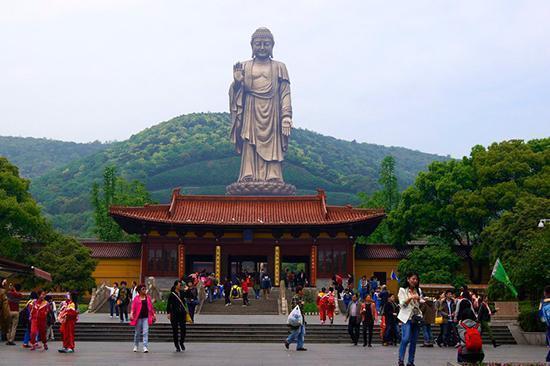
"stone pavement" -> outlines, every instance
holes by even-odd
[[[175,365],[214,365],[218,366],[227,365],[274,365],[278,366],[285,365],[317,366],[330,365],[352,365],[387,366],[396,365],[397,355],[397,348],[376,345],[372,348],[342,344],[333,345],[323,344],[306,344],[308,352],[296,352],[294,344],[289,351],[285,350],[283,344],[261,344],[227,343],[221,344],[189,343],[185,352],[175,353],[171,343],[153,343],[149,345],[150,354],[132,353],[132,343],[77,342],[77,352],[73,354],[58,354],[59,342],[52,342],[49,351],[31,351],[17,347],[0,345],[0,365],[31,365],[35,366],[50,365],[108,366],[113,365],[160,365],[164,366]],[[505,362],[542,362],[547,352],[546,347],[512,345],[496,348],[486,347],[486,361]],[[456,360],[456,349],[430,348],[432,349],[417,348],[416,366],[446,366],[447,362]]]

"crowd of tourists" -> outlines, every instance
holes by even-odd
[[[368,279],[365,275],[359,280],[357,288],[354,287],[353,276],[348,275],[345,288],[342,276],[333,276],[333,286],[328,289],[322,288],[317,297],[320,323],[324,325],[328,316],[332,324],[335,303],[339,298],[343,302],[346,320],[348,324],[348,332],[354,345],[358,344],[361,334],[364,347],[371,347],[373,334],[374,324],[379,322],[383,346],[399,346],[399,365],[404,365],[405,354],[408,348],[408,366],[413,365],[419,333],[423,331],[423,343],[420,347],[433,347],[434,343],[441,347],[457,347],[459,362],[482,360],[484,356],[481,347],[481,333],[487,333],[494,347],[498,347],[490,326],[491,317],[498,309],[492,308],[486,295],[479,296],[475,290],[469,290],[467,286],[463,286],[458,293],[448,290],[441,292],[437,298],[426,297],[419,286],[420,280],[416,273],[410,273],[405,284],[397,294],[390,293],[385,285],[381,285],[375,277]],[[431,329],[434,325],[440,327],[439,336],[434,340]]]
[[[21,324],[25,330],[22,347],[33,351],[39,349],[48,350],[48,341],[54,341],[53,325],[59,322],[62,339],[62,347],[58,351],[62,353],[73,353],[75,349],[75,325],[78,319],[77,292],[67,292],[62,302],[57,306],[51,294],[41,289],[30,292],[28,300],[24,301],[24,297],[21,291],[21,285],[10,283],[4,278],[0,283],[0,316],[2,332],[2,338],[8,346],[16,346],[15,338],[18,325]]]

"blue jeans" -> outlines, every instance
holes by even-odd
[[[135,328],[134,339],[134,344],[136,347],[139,346],[139,336],[142,335],[143,341],[143,345],[144,347],[148,347],[148,331],[149,329],[148,318],[139,318],[137,321]]]
[[[402,339],[400,344],[399,353],[399,360],[404,361],[405,352],[408,344],[409,346],[408,363],[413,364],[415,355],[416,348],[416,344],[418,337],[420,329],[417,325],[411,323],[410,319],[409,321],[402,325]]]
[[[424,324],[423,328],[423,332],[424,344],[428,344],[432,343],[433,339],[432,333],[432,329],[431,324]]]
[[[297,349],[299,349],[303,348],[304,344],[305,331],[305,327],[306,326],[302,325],[300,327],[292,331],[290,335],[288,336],[286,341],[290,344],[295,343],[297,343]]]
[[[116,304],[116,300],[112,298],[109,298],[110,314],[111,318],[113,315],[113,313],[116,313],[117,318],[119,316],[118,307]]]
[[[546,338],[547,346],[550,347],[550,325],[548,325],[547,328],[546,334]],[[550,362],[550,349],[546,357],[546,362]]]

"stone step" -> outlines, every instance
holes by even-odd
[[[247,342],[278,343],[289,333],[288,327],[283,324],[193,324],[187,326],[187,340],[191,342]],[[133,339],[134,328],[127,324],[91,323],[78,323],[76,329],[76,341],[129,341]],[[311,343],[350,343],[346,325],[334,325],[330,326],[310,325],[307,329],[306,340]],[[150,337],[151,341],[168,342],[172,340],[170,323],[156,324],[150,328]],[[507,327],[501,326],[491,328],[498,343],[505,344],[516,344]],[[375,326],[372,340],[376,343],[381,343],[379,327]],[[22,340],[24,328],[18,328],[17,339]],[[56,339],[60,337],[57,324],[54,328]],[[488,337],[483,337],[484,344],[490,344]],[[439,328],[434,329],[434,336],[437,336]],[[418,340],[422,343],[422,332]]]

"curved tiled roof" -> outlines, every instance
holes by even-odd
[[[423,248],[427,245],[417,245],[413,244],[408,244],[403,247],[399,247],[388,244],[377,244],[357,245],[355,249],[355,255],[356,259],[404,259],[416,248]],[[468,253],[469,248],[467,247],[454,245],[452,248],[459,257],[466,258]]]
[[[91,250],[91,258],[141,258],[141,243],[125,242],[112,242],[90,241],[82,241],[82,244]]]
[[[373,218],[380,218],[385,216],[384,211],[379,209],[359,209],[348,206],[326,206],[326,196],[322,190],[316,195],[294,196],[235,196],[213,195],[181,195],[178,190],[174,190],[170,204],[150,205],[136,207],[114,206],[110,208],[110,216],[157,223],[174,224],[205,225],[245,225],[249,226],[318,225],[351,224],[365,222]]]

